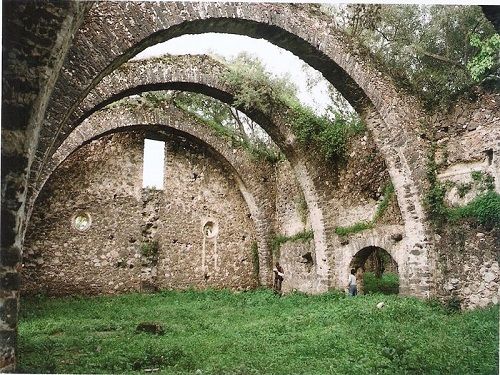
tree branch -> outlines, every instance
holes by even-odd
[[[248,141],[249,139],[249,138],[244,129],[243,123],[239,117],[238,112],[235,108],[233,113],[233,108],[230,108],[230,112],[233,118],[236,120],[240,134],[244,140]]]
[[[417,47],[417,51],[425,56],[430,57],[436,60],[450,64],[462,68],[460,69],[465,69],[467,68],[460,63],[456,61],[454,61],[444,56],[443,56],[426,51],[421,48]]]

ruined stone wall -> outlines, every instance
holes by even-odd
[[[343,288],[352,257],[365,246],[390,247],[386,250],[398,249],[393,254],[399,261],[404,262],[406,254],[401,241],[405,236],[401,215],[397,202],[396,196],[392,195],[384,212],[373,224],[376,229],[367,229],[358,234],[339,237],[334,233],[337,226],[349,226],[362,221],[371,223],[383,196],[384,186],[391,182],[383,159],[377,151],[369,132],[367,131],[351,138],[348,147],[348,157],[341,163],[325,160],[324,156],[310,147],[309,158],[316,158],[315,165],[320,167],[313,174],[322,200],[326,202],[323,211],[324,225],[329,236],[334,238],[328,250],[328,265],[331,276],[329,288]],[[284,269],[286,276],[282,286],[284,291],[297,290],[305,292],[313,292],[318,281],[316,269],[318,262],[313,240],[301,238],[300,233],[310,229],[310,213],[298,183],[288,162],[282,162],[277,165],[276,230],[278,236],[285,236],[287,240],[279,246],[279,260]],[[365,238],[365,241],[354,240],[354,245],[348,246],[351,238]],[[393,235],[397,240],[389,240]]]
[[[491,303],[498,304],[498,299],[500,276],[499,268],[500,244],[500,232],[498,228],[487,232],[484,228],[473,227],[468,223],[462,223],[461,225],[448,227],[437,236],[436,251],[437,266],[435,276],[435,295],[444,302],[453,303],[460,303],[461,308],[471,308],[484,307]]]
[[[279,246],[274,245],[275,259],[279,261],[285,272],[282,288],[283,292],[288,292],[294,290],[305,292],[314,292],[318,281],[316,268],[318,264],[313,240],[293,239],[299,234],[311,230],[308,206],[301,188],[288,161],[282,161],[277,165],[276,172],[276,235],[287,237],[286,241]]]
[[[434,117],[434,129],[436,136],[436,159],[438,179],[446,189],[445,204],[451,207],[463,206],[471,201],[477,196],[489,190],[500,191],[500,95],[480,92],[475,100],[463,99],[455,105],[449,113]],[[461,302],[462,307],[469,308],[485,306],[489,303],[498,303],[498,291],[500,280],[500,274],[498,265],[500,244],[498,228],[479,227],[473,220],[457,223],[450,223],[437,231],[434,261],[436,265],[434,294],[445,302],[453,298]]]
[[[278,163],[276,167],[276,232],[286,236],[292,236],[300,232],[310,228],[309,215],[307,204],[301,188],[288,161],[285,160]]]
[[[478,172],[492,180],[496,192],[500,193],[500,94],[483,93],[475,102],[464,99],[458,103],[449,114],[436,119],[435,125],[436,139],[436,162],[438,166],[438,179],[448,185],[446,197],[446,203],[456,206],[465,204],[471,200],[486,187],[479,181]]]
[[[135,132],[105,136],[84,146],[73,154],[59,167],[46,184],[38,200],[27,235],[22,276],[24,293],[46,293],[52,295],[81,293],[96,294],[169,288],[210,287],[246,288],[255,286],[256,280],[253,269],[251,248],[255,235],[248,209],[231,174],[202,147],[175,136],[166,139],[165,189],[161,191],[142,190],[142,158],[144,134]],[[71,224],[76,214],[86,212],[90,214],[91,222],[89,229],[80,232]],[[215,223],[216,236],[208,238],[202,228],[208,221]],[[158,252],[152,251],[144,244],[158,242]]]
[[[142,147],[139,136],[120,136],[122,142],[114,142],[112,137],[106,137],[85,146],[74,154],[53,174],[40,195],[28,229],[25,245],[22,275],[22,291],[28,294],[41,292],[49,295],[109,293],[118,290],[136,290],[139,284],[140,268],[135,259],[137,245],[140,240],[141,230],[141,204],[139,195],[142,182],[141,173]],[[90,227],[84,231],[77,230],[71,221],[80,213],[89,213],[91,220]]]

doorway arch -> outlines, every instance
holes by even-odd
[[[358,283],[358,293],[363,294],[379,293],[388,294],[399,294],[399,281],[398,264],[388,251],[381,247],[377,246],[367,246],[358,251],[352,258],[348,268],[355,270]]]

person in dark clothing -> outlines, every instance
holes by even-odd
[[[284,271],[282,267],[280,265],[277,261],[273,270],[274,274],[274,282],[273,286],[274,290],[278,293],[281,293],[282,281],[283,283],[284,275]]]

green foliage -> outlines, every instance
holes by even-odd
[[[159,249],[159,245],[158,241],[152,241],[148,242],[142,242],[140,246],[140,254],[145,257],[155,257],[158,255]]]
[[[425,195],[424,200],[424,205],[426,209],[428,217],[432,221],[438,226],[442,225],[446,221],[447,209],[444,203],[444,199],[446,191],[446,187],[437,180],[437,165],[435,161],[435,144],[432,144],[427,159],[427,169],[426,173],[429,184],[429,189]]]
[[[333,160],[337,159],[341,160],[345,158],[348,140],[350,136],[364,132],[366,128],[357,116],[352,115],[348,116],[342,115],[338,112],[334,112],[330,117],[317,115],[312,109],[301,104],[296,96],[296,88],[290,84],[288,79],[277,78],[266,72],[259,60],[243,55],[229,63],[229,69],[224,78],[236,93],[233,105],[247,110],[252,108],[260,110],[263,114],[270,114],[273,109],[271,105],[276,102],[289,109],[287,121],[292,125],[292,130],[302,144],[315,144],[326,159]]]
[[[472,188],[472,184],[470,183],[462,183],[458,185],[457,186],[457,192],[460,198],[463,198]]]
[[[489,191],[479,195],[473,200],[463,207],[452,208],[448,210],[447,214],[450,219],[455,220],[467,218],[475,220],[481,224],[490,227],[500,227],[500,194],[493,191]]]
[[[252,157],[257,160],[265,160],[273,164],[278,162],[284,160],[284,156],[279,150],[270,147],[264,143],[258,140],[248,141],[250,140],[244,140],[239,143],[247,152],[249,152]]]
[[[224,74],[224,80],[234,89],[236,93],[233,104],[236,107],[241,107],[247,110],[253,108],[260,110],[263,114],[269,114],[272,109],[271,104],[279,99],[285,101],[296,97],[296,88],[288,79],[278,78],[266,72],[263,65],[258,59],[247,54],[240,54],[239,56],[228,63],[229,70]]]
[[[373,272],[365,272],[363,275],[363,286],[365,294],[370,294],[379,293],[388,295],[389,294],[399,294],[399,278],[397,274],[387,272],[382,274],[382,277],[378,278]]]
[[[471,311],[450,314],[441,305],[431,305],[414,298],[394,296],[364,295],[349,299],[336,292],[313,296],[295,292],[278,298],[271,290],[236,293],[209,290],[204,292],[189,291],[181,292],[167,291],[154,294],[135,294],[90,298],[76,297],[56,299],[23,299],[21,303],[18,345],[18,372],[33,373],[119,373],[138,374],[153,370],[163,374],[461,374],[494,374],[498,372],[498,345],[499,311],[497,306]],[[164,336],[136,333],[136,326],[145,320],[157,322],[170,329]],[[381,301],[386,302],[383,310],[374,307]]]
[[[272,147],[261,140],[257,138],[250,138],[242,133],[245,133],[240,129],[235,128],[234,124],[231,126],[227,124],[232,123],[230,107],[213,99],[200,94],[184,94],[176,96],[173,101],[175,105],[200,122],[204,123],[215,131],[219,135],[230,140],[234,147],[240,147],[247,151],[253,158],[260,160],[265,160],[271,163],[275,163],[283,159],[283,155],[276,147]]]
[[[394,187],[391,181],[384,188],[382,201],[379,204],[375,213],[374,217],[372,221],[375,222],[380,218],[381,218],[387,209],[389,205],[390,201],[394,195]]]
[[[256,241],[253,241],[251,247],[252,258],[253,274],[254,278],[259,282],[260,280],[260,276],[259,278],[260,272],[259,260],[258,245]]]
[[[466,64],[472,78],[477,82],[478,82],[485,78],[490,72],[494,72],[498,68],[500,59],[499,53],[500,53],[500,34],[495,34],[481,41],[481,36],[475,33],[470,38],[470,42],[471,46],[479,48],[479,52]]]
[[[450,208],[445,206],[444,199],[446,191],[446,186],[439,182],[437,178],[437,168],[434,157],[435,146],[433,145],[429,154],[428,159],[427,177],[429,182],[430,187],[425,197],[424,203],[428,213],[429,218],[439,227],[449,221],[456,221],[462,219],[470,219],[489,227],[496,227],[500,226],[500,195],[494,191],[494,178],[489,174],[479,171],[472,171],[471,177],[475,184],[479,184],[479,190],[483,192],[465,206]]]
[[[280,256],[280,249],[283,244],[287,242],[301,241],[305,242],[309,241],[314,238],[314,234],[313,234],[312,230],[305,230],[305,229],[292,236],[278,235],[274,237],[271,243],[271,247],[274,258],[278,259]]]
[[[335,228],[335,232],[337,235],[344,236],[351,234],[357,233],[367,229],[372,229],[377,221],[381,218],[388,207],[390,201],[394,195],[394,187],[390,181],[384,188],[384,193],[382,201],[378,205],[376,211],[372,220],[368,222],[366,221],[358,222],[350,226],[344,227],[339,226]]]
[[[295,201],[297,209],[297,210],[300,216],[302,222],[304,225],[307,221],[308,213],[308,207],[307,202],[302,192],[301,191]]]
[[[314,144],[318,146],[321,152],[327,160],[342,160],[346,158],[347,145],[349,138],[355,135],[362,133],[367,130],[365,126],[358,118],[335,115],[333,120],[326,116],[320,116],[314,113],[312,109],[302,105],[297,102],[288,102],[291,112],[292,130],[302,144]]]
[[[494,190],[495,187],[494,182],[494,177],[487,173],[480,171],[475,171],[471,172],[471,177],[476,184],[478,185],[478,189],[481,191],[486,191],[484,190],[490,191]]]
[[[335,228],[335,232],[337,235],[344,236],[351,234],[357,233],[367,229],[372,229],[374,226],[373,222],[369,221],[371,222],[361,221],[363,222],[358,222],[350,226],[345,227],[341,227],[341,226]]]
[[[347,7],[339,6],[330,11],[335,14],[338,24],[362,50],[371,55],[378,63],[379,68],[391,75],[397,85],[421,98],[428,109],[437,110],[442,107],[447,107],[457,96],[470,92],[470,88],[498,65],[498,35],[478,6],[408,5],[365,5],[365,9],[359,9],[361,5],[352,5]]]

